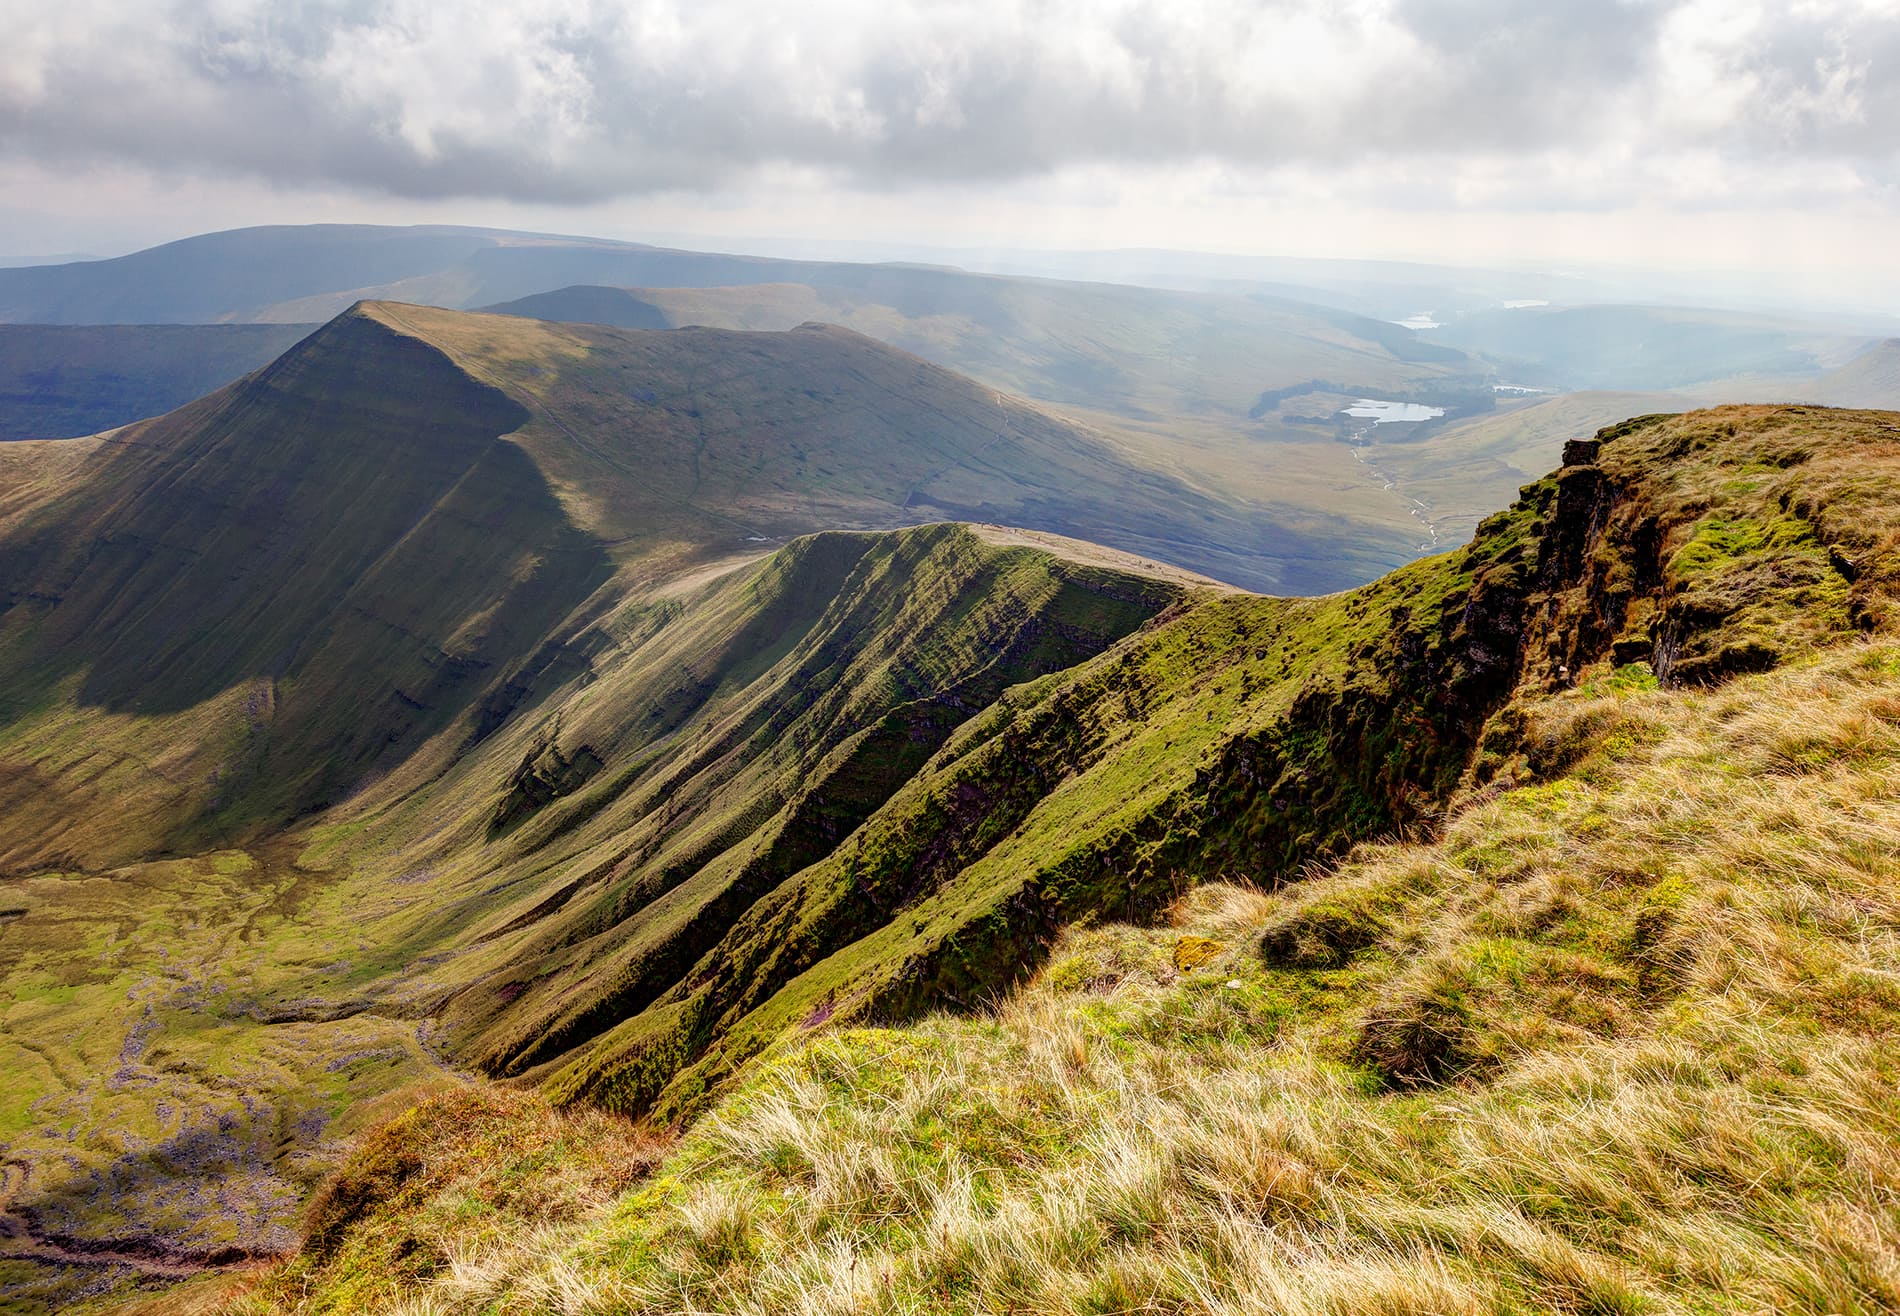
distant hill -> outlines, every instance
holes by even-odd
[[[1465,314],[1429,334],[1430,340],[1496,359],[1510,382],[1568,389],[1621,390],[1664,390],[1739,376],[1762,375],[1801,376],[1841,364],[1866,340],[1813,325],[1735,312],[1668,307],[1603,305],[1574,307],[1527,307]]]
[[[696,328],[671,331],[627,330],[384,305],[367,311],[436,345],[473,374],[524,400],[532,418],[514,440],[532,452],[579,516],[604,538],[630,543],[674,534],[694,542],[744,542],[748,536],[783,537],[818,528],[889,526],[951,516],[1048,530],[1158,559],[1250,588],[1331,589],[1392,550],[1389,542],[1363,532],[1345,548],[1322,537],[1353,530],[1347,518],[1268,500],[1255,489],[1211,492],[1166,463],[1162,451],[1136,447],[847,329],[811,323],[781,334]]]
[[[328,320],[341,306],[319,314],[273,315],[280,303],[396,281],[453,267],[508,237],[495,231],[446,227],[390,228],[360,225],[263,226],[196,236],[116,258],[0,270],[0,322],[51,324],[144,324],[271,320],[304,322]]]
[[[1348,391],[1452,394],[1472,388],[1475,366],[1462,353],[1426,342],[1395,326],[1345,312],[1279,301],[976,275],[911,267],[837,266],[805,271],[812,282],[697,288],[566,288],[486,308],[499,313],[637,327],[705,326],[780,331],[811,320],[837,323],[1027,397],[1149,421],[1187,416],[1247,429],[1250,412],[1263,392],[1315,380],[1343,381]]]
[[[1161,292],[1122,286],[989,277],[915,267],[839,265],[810,271],[813,282],[694,288],[567,288],[497,305],[501,313],[639,327],[704,325],[774,331],[814,320],[841,324],[1083,420],[1140,463],[1169,471],[1212,497],[1269,506],[1280,523],[1316,528],[1315,515],[1353,527],[1335,545],[1357,559],[1382,551],[1389,566],[1419,550],[1409,497],[1371,477],[1340,442],[1339,411],[1361,396],[1422,400],[1462,413],[1492,405],[1486,367],[1394,325],[1346,312],[1268,298]],[[1456,490],[1459,504],[1493,509],[1516,490],[1483,483]],[[1475,516],[1453,531],[1467,533]]]
[[[1900,339],[1888,339],[1874,345],[1852,360],[1811,383],[1791,390],[1801,399],[1839,407],[1900,409]]]
[[[472,229],[309,226],[206,235],[110,261],[0,272],[0,321],[323,321],[368,297],[453,308],[490,307],[541,318],[635,328],[696,325],[782,331],[813,320],[841,324],[1009,392],[1049,403],[1098,430],[1142,465],[1166,471],[1212,499],[1273,506],[1275,522],[1340,544],[1361,580],[1402,561],[1415,549],[1407,505],[1360,473],[1339,443],[1331,417],[1359,395],[1418,400],[1460,409],[1489,407],[1489,366],[1395,325],[1347,311],[1265,296],[1236,296],[977,274],[936,266],[783,260],[672,250],[627,243]]]
[[[1798,378],[1778,377],[1740,377],[1715,381],[1678,391],[1697,405],[1717,405],[1724,401],[1792,404],[1807,403],[1848,408],[1900,406],[1900,340],[1888,339],[1874,342],[1834,368]]]
[[[1049,400],[1155,414],[1244,413],[1260,392],[1315,378],[1345,380],[1354,388],[1389,389],[1482,371],[1458,352],[1376,319],[1292,301],[986,275],[933,266],[785,260],[673,250],[620,242],[470,229],[319,225],[239,230],[196,237],[111,260],[0,271],[0,322],[76,324],[324,321],[364,298],[383,298],[453,308],[490,307],[513,314],[641,328],[686,324],[781,330],[815,318],[843,324],[1012,389]]]
[[[81,436],[168,412],[264,365],[314,329],[315,325],[117,325],[65,326],[0,324],[0,441]]]

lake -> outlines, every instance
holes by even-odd
[[[1389,423],[1414,423],[1442,417],[1445,413],[1443,408],[1414,403],[1361,398],[1345,409],[1342,414],[1361,419],[1371,419],[1375,425]]]

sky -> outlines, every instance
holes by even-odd
[[[1242,253],[1739,270],[1900,293],[1900,0],[1509,0],[800,0],[0,0],[0,256],[119,251],[214,228],[310,221],[459,222],[631,238],[828,239],[966,247],[1157,247]]]

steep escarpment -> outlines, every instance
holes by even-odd
[[[228,1048],[281,1110],[303,1110],[283,1088],[340,1066],[312,1126],[445,1056],[553,1097],[683,1127],[717,1104],[767,1056],[811,1034],[975,1009],[1034,974],[1072,928],[1106,918],[1156,919],[1190,888],[1223,877],[1291,891],[1372,843],[1436,837],[1447,816],[1511,797],[1532,813],[1665,734],[1613,703],[1625,694],[1684,701],[1806,665],[1893,625],[1900,448],[1890,415],[1734,407],[1613,426],[1483,526],[1471,544],[1348,592],[1304,599],[1242,594],[1105,554],[950,525],[802,536],[780,546],[675,538],[705,513],[695,489],[747,488],[737,411],[683,431],[708,439],[700,484],[664,485],[686,511],[645,536],[604,540],[642,456],[575,422],[612,411],[604,340],[471,316],[439,350],[399,311],[370,311],[366,327],[436,352],[494,436],[443,439],[464,470],[409,529],[344,587],[282,676],[173,708],[135,690],[85,694],[91,672],[54,665],[44,644],[68,606],[139,636],[140,542],[179,552],[141,500],[168,487],[249,496],[192,454],[202,429],[145,452],[96,444],[84,461],[153,461],[113,499],[67,505],[137,535],[97,535],[98,553],[133,589],[96,588],[47,511],[92,486],[66,471],[22,503],[7,545],[53,589],[23,591],[9,614],[6,656],[34,679],[4,733],[17,831],[54,856],[158,834],[140,796],[119,815],[70,805],[147,778],[201,801],[252,743],[267,764],[280,724],[333,736],[293,773],[359,764],[321,812],[286,825],[274,776],[215,805],[254,822],[269,851],[132,867],[102,885],[190,884],[197,911],[211,880],[274,884],[233,927],[199,914],[205,988],[173,989],[162,972],[104,981],[98,952],[66,945],[50,873],[6,926],[23,1027],[52,1062],[20,1066],[34,1102],[57,1101],[101,1141],[129,1096],[80,1078],[101,1055],[208,1086]],[[1338,1029],[1327,1061],[1363,1089],[1409,1090],[1494,1073],[1519,1043],[1651,1016],[1681,990],[1681,906],[1636,859],[1608,867],[1579,924],[1558,897],[1464,909],[1456,864],[1506,886],[1511,868],[1466,830],[1446,870],[1418,889],[1383,869],[1330,902],[1292,897],[1259,938],[1264,972],[1345,973],[1368,953],[1390,962],[1382,1007]],[[536,585],[547,547],[517,559],[504,521],[448,517],[496,448],[521,454],[570,532],[605,556],[605,574],[553,599]],[[348,757],[377,724],[373,674],[402,670],[370,642],[398,612],[432,618],[437,652],[495,656],[373,758]],[[211,568],[180,552],[168,571],[252,653],[269,653],[270,620],[219,613]],[[877,450],[821,398],[786,419],[833,452]],[[272,581],[302,582],[322,528],[291,528],[296,554],[245,541]],[[183,625],[151,630],[156,671],[218,663]],[[463,562],[500,581],[501,612],[451,616]],[[1412,966],[1401,931],[1418,899],[1451,950]],[[46,1002],[77,986],[97,1027],[69,1040]],[[268,380],[274,413],[322,410],[289,368]],[[293,1026],[331,1058],[288,1064],[260,1040]],[[138,933],[130,896],[102,904],[100,937]],[[102,1163],[148,1165],[139,1136],[113,1140]],[[1463,1008],[1466,998],[1543,1013],[1486,1022]],[[292,702],[307,688],[329,688],[320,722]],[[516,625],[515,589],[553,620]],[[29,1154],[50,1167],[69,1145],[41,1139]],[[166,1202],[190,1166],[156,1167]],[[667,450],[645,467],[690,472],[691,460]],[[1801,772],[1805,751],[1789,739],[1773,760]],[[1627,944],[1634,968],[1585,963]],[[1285,988],[1302,1002],[1328,984],[1301,979]],[[556,388],[561,370],[583,370],[587,389]],[[692,390],[646,407],[694,409]],[[851,497],[894,477],[872,468]]]
[[[471,378],[436,350],[361,313],[341,318],[259,373],[171,415],[106,436],[63,495],[16,524],[0,545],[0,664],[8,697],[6,863],[20,867],[60,857],[94,861],[160,844],[178,847],[291,816],[329,802],[442,726],[507,663],[531,648],[609,574],[602,549],[576,532],[531,460],[503,437],[527,418],[519,404]],[[110,838],[102,827],[49,826],[56,815],[144,813],[150,826]]]
[[[1366,839],[1429,827],[1461,790],[1551,769],[1551,752],[1524,742],[1523,704],[1614,666],[1639,663],[1665,686],[1708,684],[1883,625],[1890,598],[1892,516],[1874,495],[1894,454],[1874,418],[1764,409],[1634,421],[1572,448],[1570,463],[1484,526],[1469,549],[1415,565],[1362,590],[1311,601],[1234,596],[1194,598],[1092,662],[1008,694],[963,727],[852,834],[750,906],[682,984],[653,998],[568,1066],[556,1090],[640,1109],[690,1110],[733,1066],[800,1019],[900,1017],[976,999],[1029,968],[1059,928],[1080,917],[1146,915],[1198,880],[1237,875],[1279,882]]]
[[[266,1309],[393,1309],[400,1301],[639,1310],[833,1302],[981,1312],[1012,1304],[1056,1311],[1699,1310],[1882,1311],[1894,1306],[1895,1037],[1900,649],[1892,612],[1900,543],[1900,417],[1809,409],[1731,408],[1612,426],[1482,530],[1472,545],[1347,595],[1305,601],[1191,594],[1093,659],[1009,689],[966,722],[832,851],[758,898],[676,985],[566,1060],[549,1095],[649,1114],[682,1134],[649,1178],[601,1180],[599,1204],[552,1222],[533,1205],[588,1168],[538,1151],[598,1116],[504,1096],[425,1105],[349,1168],[316,1217],[323,1243],[249,1295]],[[399,1183],[382,1169],[400,1154],[419,1168]]]
[[[12,868],[99,864],[240,841],[319,810],[400,769],[418,780],[450,769],[462,748],[484,741],[537,690],[580,673],[600,615],[657,615],[649,591],[828,527],[892,527],[966,515],[1125,541],[1168,556],[1278,575],[1296,537],[1120,456],[1095,433],[857,335],[816,326],[789,333],[625,332],[362,303],[259,372],[176,412],[61,449],[34,449],[6,463],[28,473],[0,509],[0,863]],[[474,724],[417,756],[475,708]]]
[[[874,929],[892,913],[887,902],[857,901],[849,920],[790,944],[751,931],[808,869],[827,860],[966,723],[1017,685],[1069,669],[1133,632],[1187,592],[1175,582],[1070,562],[1027,547],[991,545],[964,527],[936,526],[879,536],[831,534],[802,540],[614,644],[596,642],[586,670],[530,694],[521,714],[432,788],[462,801],[462,813],[403,859],[442,872],[445,884],[480,878],[485,902],[448,901],[418,938],[449,944],[473,936],[446,1011],[468,1055],[503,1073],[520,1073],[564,1056],[703,979],[702,964],[760,1001],[796,971]],[[365,804],[372,836],[401,838],[403,798]],[[491,812],[468,807],[496,797]]]

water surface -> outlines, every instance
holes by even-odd
[[[1416,403],[1360,398],[1342,412],[1346,415],[1361,419],[1370,419],[1375,425],[1389,423],[1414,423],[1442,417],[1445,413],[1443,408]]]

